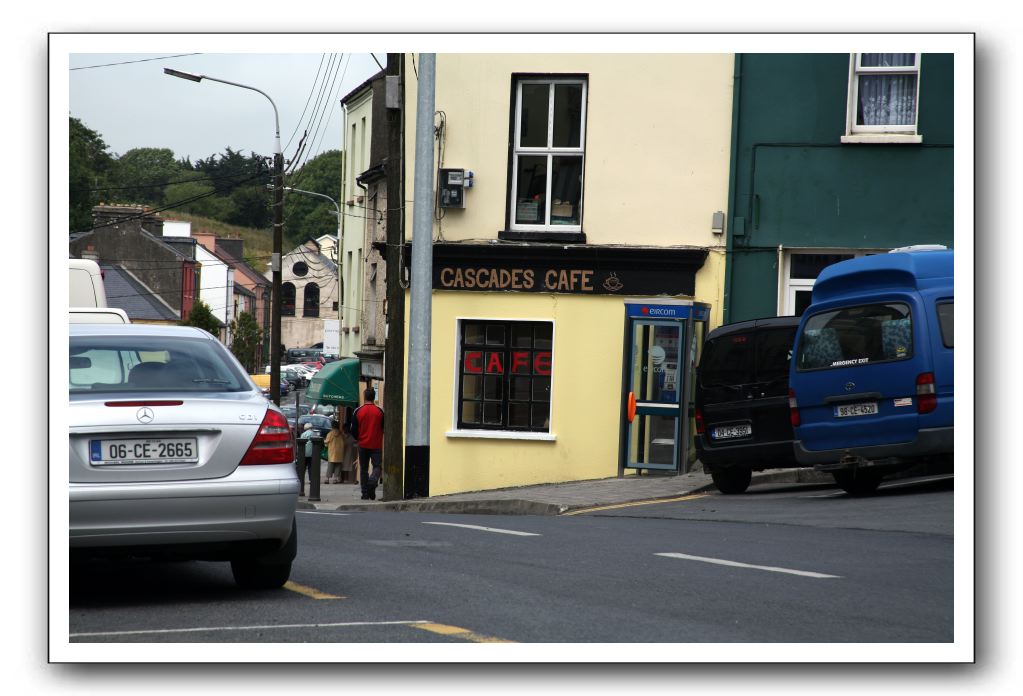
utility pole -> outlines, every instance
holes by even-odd
[[[388,53],[385,74],[385,86],[388,150],[386,164],[387,190],[386,246],[384,255],[386,267],[386,323],[384,365],[384,400],[387,416],[384,423],[383,467],[384,474],[383,500],[400,500],[404,498],[404,441],[402,432],[404,403],[404,332],[405,294],[401,282],[404,271],[401,265],[404,219],[403,190],[404,172],[403,141],[404,119],[404,87],[401,75],[404,53]]]
[[[281,327],[282,246],[283,242],[283,156],[278,135],[274,157],[274,194],[273,219],[272,278],[271,330],[270,353],[270,367],[271,371],[270,388],[273,401],[276,405],[280,406]]]
[[[408,383],[408,406],[405,454],[410,486],[406,486],[406,497],[425,497],[429,495],[430,368],[431,364],[432,290],[432,263],[434,140],[435,85],[435,53],[421,53],[417,92],[414,184],[412,269],[411,275]]]

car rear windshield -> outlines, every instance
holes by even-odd
[[[210,340],[181,337],[155,336],[71,336],[70,341],[69,374],[69,390],[71,394],[89,392],[147,393],[156,392],[237,392],[252,389],[247,378],[224,350]]]
[[[886,303],[854,306],[820,313],[809,317],[804,326],[797,359],[797,370],[806,370],[844,367],[871,363],[909,359],[913,354],[912,316],[909,307],[903,303]]]
[[[779,327],[731,333],[709,340],[704,347],[701,359],[700,378],[702,386],[709,387],[768,382],[787,378],[789,362],[796,327]]]

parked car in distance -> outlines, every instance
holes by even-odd
[[[258,374],[256,375],[250,375],[250,377],[256,385],[260,388],[262,393],[268,398],[271,398],[271,384],[270,375],[266,374]],[[290,384],[282,378],[279,383],[280,396],[286,396],[290,391]]]
[[[314,414],[307,414],[299,416],[296,426],[297,434],[301,435],[304,429],[305,423],[311,423],[313,427],[317,432],[319,437],[325,437],[331,428],[331,423],[330,418],[322,415]]]
[[[85,324],[69,326],[69,542],[72,556],[123,556],[183,560],[229,561],[237,585],[248,588],[277,588],[287,582],[298,543],[294,512],[299,491],[293,442],[284,414],[262,396],[233,355],[216,339],[198,328],[143,325]]]
[[[309,378],[307,372],[294,366],[285,366],[281,368],[281,381],[287,381],[291,386],[292,390],[297,389],[303,389],[308,386]]]
[[[753,471],[798,466],[793,453],[793,433],[789,417],[788,390],[788,374],[793,342],[799,317],[787,316],[744,321],[721,326],[710,332],[705,340],[696,374],[695,409],[696,432],[695,441],[698,457],[722,494],[743,493],[749,486]]]
[[[852,495],[874,492],[884,475],[927,460],[952,465],[954,430],[953,323],[954,301],[954,252],[950,250],[908,250],[848,260],[825,268],[814,285],[811,304],[802,317],[795,343],[795,355],[790,372],[790,401],[797,460],[818,470],[831,472],[840,486]]]

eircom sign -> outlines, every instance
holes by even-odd
[[[699,303],[685,304],[627,303],[627,317],[643,319],[667,319],[672,320],[693,318],[699,320],[706,320],[709,315],[709,306]]]

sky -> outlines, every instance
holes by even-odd
[[[177,158],[204,159],[227,149],[273,155],[275,127],[273,109],[266,97],[254,91],[207,80],[197,83],[163,74],[164,67],[252,86],[266,93],[279,110],[281,144],[287,160],[294,156],[304,131],[309,131],[303,162],[326,150],[342,149],[343,113],[339,100],[380,69],[369,53],[342,53],[344,42],[339,39],[335,53],[285,53],[269,54],[171,52],[167,53],[106,53],[78,52],[67,54],[70,114],[101,135],[111,154],[121,155],[134,148],[170,148]],[[386,53],[377,53],[377,60],[386,65]]]

